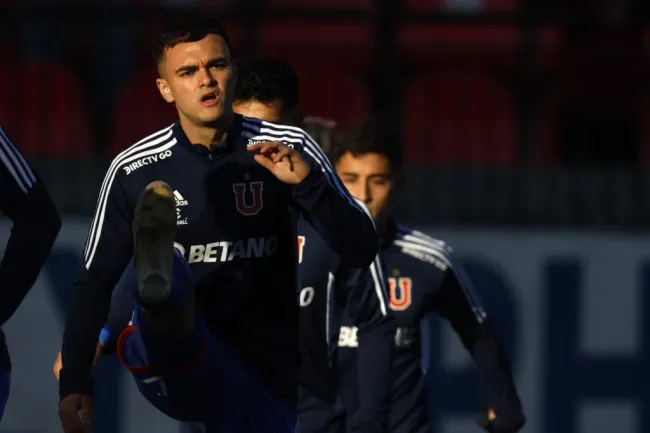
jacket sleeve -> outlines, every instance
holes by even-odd
[[[476,363],[480,376],[485,383],[488,394],[489,405],[496,413],[500,423],[507,423],[509,427],[505,431],[517,431],[525,423],[521,402],[517,393],[510,365],[504,348],[491,326],[478,297],[474,292],[471,281],[460,265],[453,257],[453,252],[448,250],[447,262],[449,266],[441,287],[435,295],[435,304],[439,313],[447,319]]]
[[[132,256],[132,214],[126,199],[117,167],[113,164],[106,175],[99,196],[96,211],[89,232],[84,254],[84,267],[74,285],[73,303],[66,324],[63,338],[62,353],[63,368],[60,375],[59,387],[60,399],[72,393],[91,394],[93,385],[91,370],[98,336],[107,318],[113,289],[118,282]]]
[[[302,144],[294,146],[310,164],[312,168],[310,174],[300,183],[293,188],[293,199],[304,216],[336,253],[340,256],[342,261],[355,268],[367,268],[372,262],[378,251],[379,242],[373,222],[365,206],[353,198],[346,189],[324,153],[308,134],[302,131]]]
[[[388,294],[381,260],[378,255],[369,268],[355,273],[354,279],[356,283],[350,291],[347,304],[348,314],[354,321],[358,329],[357,372],[359,404],[357,411],[350,416],[350,432],[388,432],[388,425],[391,385],[391,374],[395,335],[395,326],[394,317],[388,307]]]
[[[49,256],[61,226],[60,216],[47,190],[30,165],[4,131],[0,127],[0,207],[13,223],[12,229],[0,265],[0,275],[2,298],[0,305],[0,327],[12,316],[36,281],[44,264]]]

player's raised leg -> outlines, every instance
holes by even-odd
[[[209,369],[202,363],[209,341],[209,333],[195,313],[191,276],[188,263],[173,247],[176,224],[176,212],[172,189],[163,182],[153,182],[147,186],[139,198],[134,214],[133,230],[134,240],[134,258],[127,271],[130,275],[126,284],[132,284],[133,293],[138,305],[134,313],[133,322],[120,336],[117,347],[118,355],[123,363],[131,370],[143,395],[160,410],[174,418],[182,420],[203,420],[211,405],[211,401],[203,393],[217,388],[217,368]]]
[[[132,372],[139,388],[145,398],[166,414],[181,421],[199,421],[205,424],[206,431],[259,432],[293,432],[297,420],[294,411],[273,396],[249,369],[230,344],[211,332],[195,307],[191,272],[187,261],[173,245],[176,220],[176,212],[171,187],[161,182],[154,182],[147,187],[139,199],[134,216],[134,259],[127,272],[126,284],[131,284],[138,305],[134,313],[133,322],[121,335],[117,347],[119,357]]]

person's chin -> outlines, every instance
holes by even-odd
[[[218,110],[211,110],[211,112],[204,112],[200,117],[200,121],[205,125],[211,125],[219,122],[224,116],[224,111],[220,109]]]

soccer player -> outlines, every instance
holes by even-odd
[[[11,364],[4,333],[1,328],[13,315],[37,279],[42,268],[51,251],[61,226],[60,216],[47,190],[32,168],[9,138],[0,126],[0,208],[14,224],[0,264],[0,421],[9,395]]]
[[[514,433],[524,425],[524,417],[507,358],[469,279],[450,246],[443,242],[399,224],[391,216],[391,204],[397,193],[401,161],[397,151],[382,139],[375,123],[367,122],[362,125],[354,125],[342,128],[333,138],[332,157],[336,170],[351,194],[366,204],[374,219],[381,241],[381,254],[387,267],[391,308],[396,318],[395,344],[397,352],[394,357],[390,419],[390,431],[397,433],[414,433],[428,431],[428,418],[426,405],[425,374],[421,368],[422,357],[426,358],[427,342],[420,330],[420,323],[430,312],[436,312],[448,320],[475,362],[489,392],[490,421],[485,427],[492,433]],[[356,386],[358,349],[357,330],[352,320],[345,318],[339,334],[336,372],[343,402],[347,405],[356,401],[356,394],[365,391]],[[389,380],[379,376],[376,380]]]
[[[296,126],[302,126],[302,117],[298,103],[299,90],[298,85],[298,76],[290,65],[282,61],[270,58],[261,58],[242,64],[239,70],[238,77],[234,92],[233,108],[235,112],[246,116],[260,119],[270,122]]]
[[[357,411],[351,419],[351,431],[382,432],[387,423],[387,402],[390,390],[386,383],[374,379],[390,374],[394,327],[389,312],[382,266],[378,257],[369,268],[357,269],[350,267],[333,252],[319,234],[306,221],[301,221],[299,228],[300,289],[298,296],[301,309],[300,319],[301,373],[300,402],[300,430],[304,433],[327,431],[336,401],[335,381],[331,373],[331,348],[336,348],[338,318],[336,314],[339,308],[345,308],[347,316],[360,328],[359,364],[362,368],[358,377],[360,388],[367,392],[361,397]],[[264,58],[242,65],[235,88],[234,111],[246,116],[256,116],[269,121],[298,122],[300,118],[298,104],[298,77],[289,64],[274,59]]]
[[[127,265],[135,275],[129,281],[138,304],[131,326],[120,335],[117,349],[119,358],[132,372],[142,394],[161,411],[178,420],[204,422],[210,431],[294,431],[299,356],[298,333],[296,224],[301,214],[350,266],[369,267],[378,252],[378,243],[372,220],[344,188],[322,151],[303,130],[233,114],[232,103],[236,73],[225,31],[214,22],[180,22],[160,34],[154,53],[160,76],[156,81],[163,99],[176,105],[180,121],[147,137],[116,156],[103,182],[85,250],[85,266],[76,284],[75,298],[63,338],[59,413],[65,433],[89,430],[92,383],[90,374],[97,338],[110,306],[111,293]]]

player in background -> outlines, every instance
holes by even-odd
[[[298,127],[302,127],[302,116],[298,104],[298,76],[290,65],[282,61],[270,58],[260,58],[239,65],[238,77],[234,92],[233,108],[235,112],[245,116],[261,119],[268,122],[284,124]]]
[[[375,123],[367,122],[363,124],[344,127],[333,138],[332,157],[336,170],[350,192],[365,203],[373,216],[381,240],[380,251],[387,267],[390,304],[396,319],[395,345],[396,349],[392,379],[392,393],[390,415],[390,431],[396,433],[415,433],[428,431],[425,377],[427,372],[421,368],[428,358],[428,344],[420,323],[432,312],[437,312],[449,322],[474,360],[488,391],[489,421],[485,426],[488,431],[496,433],[515,433],[523,426],[525,419],[505,352],[483,308],[470,280],[449,245],[398,223],[391,217],[391,205],[398,191],[401,163],[400,151],[384,141]],[[359,370],[357,366],[358,348],[357,330],[350,318],[345,318],[339,335],[336,371],[343,401],[349,411],[349,402],[356,402],[356,394],[364,391],[356,386]],[[386,376],[376,380],[388,380]]]
[[[232,103],[236,74],[226,33],[219,25],[211,21],[178,23],[166,29],[158,39],[154,54],[160,76],[156,83],[164,100],[177,106],[180,121],[145,138],[116,157],[106,175],[86,245],[85,266],[78,280],[63,339],[59,413],[65,433],[90,430],[92,384],[91,369],[98,336],[107,317],[113,289],[127,267],[133,270],[134,278],[128,280],[138,305],[131,325],[118,338],[117,355],[132,372],[141,393],[157,408],[177,420],[206,422],[208,430],[294,432],[299,362],[298,331],[296,230],[298,217],[306,218],[326,241],[350,265],[365,268],[373,262],[379,248],[372,220],[342,185],[323,153],[303,130],[233,114]]]
[[[368,268],[359,269],[347,265],[306,221],[301,221],[299,225],[298,251],[300,276],[298,299],[301,307],[300,320],[301,372],[300,403],[300,432],[305,433],[327,432],[336,402],[335,379],[331,373],[332,354],[336,344],[339,319],[336,313],[340,308],[360,328],[359,364],[362,368],[358,378],[360,387],[367,391],[360,399],[357,411],[351,418],[351,432],[382,432],[387,424],[387,406],[390,388],[384,383],[375,380],[390,373],[394,326],[388,309],[387,290],[384,282],[382,265],[379,258]],[[291,66],[279,60],[264,58],[242,65],[235,88],[234,111],[246,116],[256,116],[264,120],[296,123],[300,121],[300,111],[298,107],[298,78]]]
[[[0,126],[0,208],[12,222],[13,226],[0,263],[0,421],[9,395],[11,363],[2,327],[12,316],[36,281],[45,262],[49,256],[61,226],[60,216],[45,186],[2,128]]]

